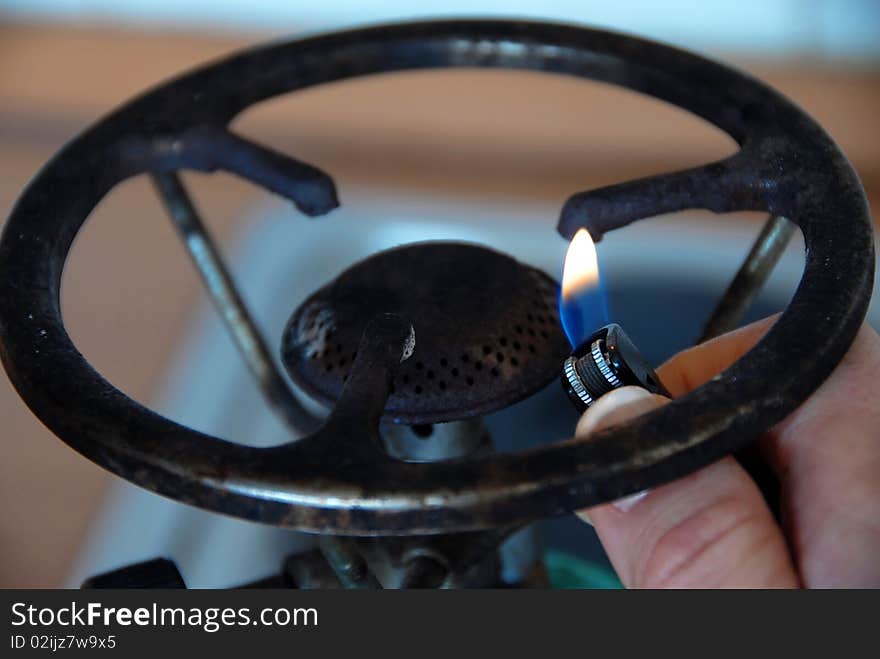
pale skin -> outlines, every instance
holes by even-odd
[[[880,587],[880,400],[876,395],[880,370],[880,336],[864,325],[843,361],[826,381],[805,403],[758,441],[763,454],[779,476],[782,489],[782,525],[777,523],[752,479],[731,456],[693,474],[628,501],[598,506],[578,514],[591,520],[621,580],[626,587],[660,588],[664,587],[707,588]],[[657,371],[673,396],[681,396],[725,369],[759,340],[776,319],[769,318],[678,354]],[[578,437],[617,424],[667,403],[667,399],[651,395],[638,388],[626,387],[604,396],[581,417],[577,430]]]

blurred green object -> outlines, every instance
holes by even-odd
[[[612,570],[600,564],[584,560],[563,552],[548,550],[544,556],[544,561],[551,587],[555,589],[622,589],[622,584]]]

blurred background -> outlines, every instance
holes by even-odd
[[[345,206],[326,220],[307,223],[288,205],[233,177],[188,175],[196,199],[274,347],[288,315],[303,297],[354,261],[382,247],[427,238],[459,238],[491,244],[558,276],[565,244],[552,230],[562,202],[574,191],[694,165],[734,152],[734,143],[718,130],[662,103],[605,85],[527,73],[448,71],[389,75],[328,86],[260,104],[236,120],[236,129],[334,174]],[[501,16],[543,18],[610,28],[672,43],[743,67],[792,98],[826,128],[852,160],[867,191],[876,218],[880,192],[880,3],[870,0],[671,0],[659,2],[425,0],[421,2],[329,0],[320,3],[216,0],[0,0],[0,208],[5,218],[25,184],[66,141],[128,98],[184,70],[252,44],[371,22],[445,16]],[[147,181],[131,179],[100,204],[74,246],[62,288],[65,323],[81,351],[115,386],[173,418],[232,440],[259,434],[267,444],[282,431],[264,409],[222,328],[202,298],[198,279]],[[219,585],[274,572],[273,551],[254,548],[297,544],[291,536],[188,509],[121,483],[68,448],[39,425],[3,376],[0,380],[0,587],[43,587],[75,584],[84,574],[165,553],[173,555],[198,585]],[[599,249],[613,313],[657,362],[689,344],[747,250],[764,217],[752,213],[719,217],[693,211],[644,223],[609,236]],[[570,433],[570,418],[552,413],[558,401],[548,393],[529,407],[489,420],[503,430],[520,413],[516,428],[552,440]],[[754,317],[785,306],[802,268],[802,243],[794,241],[752,313]],[[545,530],[562,548],[591,543],[591,531],[560,523]],[[229,538],[254,537],[233,548]]]

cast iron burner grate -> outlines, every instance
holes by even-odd
[[[385,419],[399,423],[422,424],[452,421],[496,411],[533,394],[558,376],[559,366],[568,353],[568,344],[560,328],[557,308],[558,284],[542,272],[485,247],[459,243],[433,242],[405,246],[379,253],[357,264],[307,299],[293,315],[282,339],[282,359],[294,381],[312,396],[332,406],[338,398],[357,355],[357,347],[369,321],[384,311],[408,319],[415,331],[415,344],[411,355],[400,366],[390,385],[390,394],[385,406]]]
[[[5,225],[0,250],[0,356],[15,388],[37,416],[60,438],[94,461],[139,485],[187,503],[247,519],[324,534],[319,554],[295,558],[284,573],[299,586],[329,582],[356,587],[385,586],[491,584],[494,550],[509,532],[536,519],[606,502],[681,477],[747,445],[791,412],[825,380],[846,352],[863,320],[874,280],[873,228],[864,192],[851,165],[826,133],[790,101],[751,77],[678,49],[614,33],[549,23],[465,20],[401,24],[323,35],[246,51],[178,78],[132,101],[65,146],[28,185]],[[412,423],[478,415],[515,401],[552,379],[565,351],[554,310],[555,287],[545,276],[502,255],[476,246],[429,244],[385,252],[357,265],[315,295],[297,312],[285,338],[285,362],[298,383],[333,406],[327,419],[315,419],[287,387],[176,172],[182,169],[232,172],[290,200],[306,215],[323,215],[339,205],[332,177],[310,165],[234,134],[229,125],[245,108],[273,96],[343,79],[392,71],[445,67],[527,68],[621,85],[682,107],[730,134],[740,149],[719,162],[575,194],[564,204],[556,231],[568,240],[583,226],[595,238],[637,220],[696,207],[718,212],[765,210],[772,217],[707,327],[709,335],[736,321],[796,223],[803,233],[807,254],[802,280],[789,306],[759,344],[720,375],[670,404],[581,441],[556,442],[511,455],[480,449],[425,463],[386,451],[379,429],[384,416]],[[261,448],[224,441],[171,422],[125,396],[91,367],[72,343],[61,317],[60,288],[65,260],[75,236],[96,205],[120,182],[143,173],[152,178],[266,400],[287,420],[292,436],[288,445]],[[442,434],[449,446],[481,446],[479,422],[446,423]],[[159,563],[155,583],[179,581]]]

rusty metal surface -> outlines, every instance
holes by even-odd
[[[335,403],[352,366],[364,327],[377,313],[388,312],[406,317],[414,326],[416,339],[412,356],[400,365],[385,406],[385,419],[396,423],[423,424],[453,421],[494,412],[537,392],[555,378],[568,347],[557,317],[558,286],[550,277],[505,255],[480,246],[461,243],[431,242],[385,250],[356,264],[305,300],[289,321],[282,340],[283,363],[294,381],[311,395],[328,404]]]
[[[69,143],[24,191],[5,227],[0,249],[0,355],[12,382],[34,413],[65,442],[110,470],[144,487],[195,505],[262,522],[323,532],[367,534],[414,534],[485,528],[557,514],[614,499],[685,475],[749,443],[790,412],[823,382],[847,350],[863,319],[871,292],[874,262],[871,222],[866,200],[854,170],[826,133],[788,100],[749,76],[680,50],[621,35],[564,25],[500,21],[450,21],[388,26],[325,35],[248,51],[185,75],[133,101]],[[583,441],[546,445],[528,452],[416,464],[394,460],[381,450],[377,428],[411,330],[408,320],[385,316],[367,326],[350,375],[328,422],[311,437],[281,448],[258,449],[219,440],[171,422],[123,395],[89,366],[66,334],[60,311],[60,283],[65,257],[77,232],[93,208],[118,183],[137,174],[184,169],[230,171],[291,199],[306,214],[321,214],[337,204],[333,182],[319,170],[231,134],[226,125],[248,105],[276,95],[335,80],[388,71],[458,66],[532,69],[616,83],[679,105],[728,132],[742,147],[735,156],[705,166],[577,194],[564,206],[557,230],[567,238],[584,225],[594,236],[648,216],[689,208],[706,208],[714,211],[761,210],[789,218],[802,229],[807,249],[806,268],[795,296],[772,330],[746,355],[717,378],[659,410]]]

